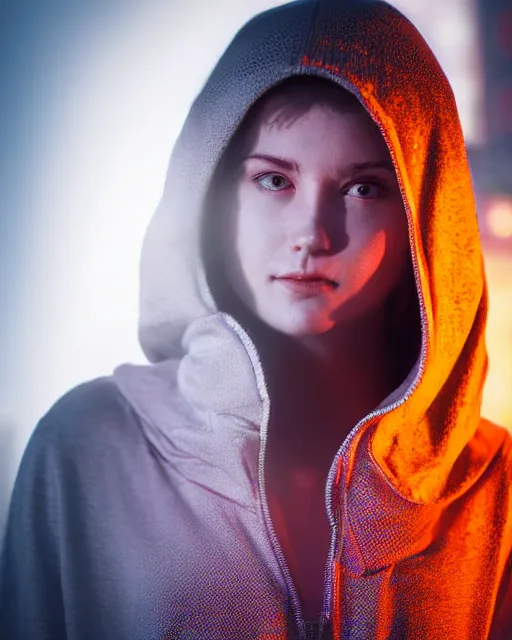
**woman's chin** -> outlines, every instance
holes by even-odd
[[[266,318],[260,318],[274,329],[290,337],[303,338],[323,335],[333,328],[334,322],[324,314],[294,314],[291,312],[288,314],[282,314],[278,317],[271,315]]]

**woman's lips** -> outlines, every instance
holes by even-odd
[[[313,296],[332,291],[337,288],[337,284],[332,281],[325,278],[280,277],[275,279],[292,292],[307,296]]]

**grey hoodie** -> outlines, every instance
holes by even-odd
[[[487,362],[484,340],[487,297],[471,183],[455,102],[447,80],[417,30],[385,2],[297,1],[257,15],[237,34],[196,99],[172,154],[164,195],[148,230],[142,255],[140,341],[151,363],[146,366],[121,365],[112,376],[86,383],[64,396],[40,421],[25,451],[14,489],[0,567],[0,629],[3,640],[215,640],[337,638],[484,639],[506,637],[512,627],[509,577],[512,545],[511,439],[507,432],[480,417],[480,403]],[[230,316],[219,311],[208,288],[201,252],[201,215],[210,180],[223,151],[252,104],[271,87],[292,75],[320,75],[355,93],[379,127],[393,158],[408,217],[411,251],[421,313],[422,344],[419,359],[402,385],[357,424],[341,443],[326,481],[326,509],[333,534],[326,565],[323,609],[317,620],[306,622],[270,517],[265,488],[265,451],[272,404],[259,355],[246,330]]]

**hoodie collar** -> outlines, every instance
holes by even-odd
[[[140,425],[147,439],[159,456],[168,463],[172,473],[176,473],[191,485],[200,485],[205,489],[247,509],[255,510],[259,482],[260,426],[266,423],[269,405],[266,389],[256,352],[246,333],[229,315],[217,313],[191,323],[184,334],[182,344],[184,355],[151,365],[122,365],[113,372],[116,384],[141,418]]]

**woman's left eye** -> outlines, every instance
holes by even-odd
[[[382,194],[382,188],[378,185],[374,183],[357,183],[350,186],[344,193],[350,196],[363,199],[369,199],[377,197]]]
[[[255,177],[255,180],[265,189],[271,191],[281,191],[291,186],[291,182],[285,177],[280,174],[276,173],[270,173]]]

